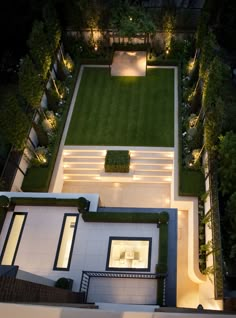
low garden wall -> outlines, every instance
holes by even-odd
[[[84,303],[84,293],[73,292],[57,288],[29,282],[11,277],[0,277],[0,287],[1,285],[0,294],[0,302],[39,302],[62,303]]]

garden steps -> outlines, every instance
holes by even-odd
[[[171,165],[173,164],[173,160],[172,159],[168,159],[164,158],[163,159],[159,158],[160,159],[153,159],[155,158],[149,159],[131,158],[131,164],[135,164],[136,166],[136,164],[149,165]]]
[[[90,176],[96,176],[100,175],[101,169],[94,169],[80,170],[68,169],[64,169],[64,175],[72,175],[81,176],[85,175]]]
[[[116,176],[109,177],[93,176],[84,176],[72,175],[70,176],[64,175],[64,182],[91,182],[95,183],[96,182],[123,182],[148,183],[165,183],[169,184],[171,182],[170,177],[165,177],[161,176],[157,177],[143,177],[133,176],[132,178],[128,176],[122,176],[124,177]]]
[[[146,176],[150,177],[165,176],[172,177],[172,172],[171,170],[167,171],[141,171],[139,170],[138,172],[136,169],[134,175],[137,176]]]
[[[136,157],[140,159],[156,159],[154,158],[161,159],[163,158],[168,159],[173,159],[173,153],[171,152],[160,152],[162,151],[151,152],[135,151],[136,152],[130,151],[131,158],[136,158]]]
[[[95,151],[94,152],[90,151],[92,152],[76,151],[71,151],[65,154],[64,152],[64,156],[66,156],[68,158],[103,158],[104,160],[105,156],[105,155],[103,151],[99,152]]]
[[[169,171],[173,170],[173,165],[171,164],[167,165],[159,164],[152,164],[154,165],[147,164],[143,164],[135,163],[137,164],[132,163],[132,166],[135,166],[135,170],[142,171],[166,171],[171,170]]]
[[[86,164],[95,163],[99,163],[104,164],[104,158],[95,158],[97,157],[91,158],[84,158],[74,157],[76,158],[70,157],[65,157],[63,161],[65,162],[63,163],[68,163],[72,164],[74,163],[76,164],[81,163]]]
[[[119,182],[152,183],[169,183],[172,181],[173,163],[173,152],[168,149],[167,151],[158,149],[151,149],[147,150],[143,149],[138,150],[134,149],[130,151],[131,156],[130,165],[130,173],[104,173],[104,164],[106,151],[105,146],[103,149],[91,148],[85,147],[82,149],[65,149],[63,154],[64,178],[65,182]],[[111,147],[107,147],[108,150]]]
[[[95,163],[91,161],[91,162],[79,162],[73,163],[75,162],[68,163],[64,163],[64,172],[66,169],[83,170],[92,169],[96,169],[100,170],[104,168],[104,163]]]

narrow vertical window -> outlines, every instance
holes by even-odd
[[[2,253],[1,258],[1,265],[13,265],[15,260],[16,256],[23,230],[26,218],[27,213],[14,213],[11,221],[10,225],[5,242]]]
[[[72,254],[76,231],[78,220],[78,214],[65,214],[63,221],[57,252],[55,261],[54,266],[54,270],[69,270]]]

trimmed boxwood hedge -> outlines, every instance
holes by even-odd
[[[20,205],[39,206],[66,206],[70,207],[74,206],[77,207],[78,205],[78,198],[72,199],[67,199],[47,198],[42,198],[23,197],[12,197],[11,200],[11,204],[14,205]]]
[[[112,46],[113,50],[120,51],[146,51],[150,48],[150,44],[140,43],[135,44],[131,43],[113,43]]]
[[[159,250],[158,263],[156,266],[156,273],[161,274],[167,274],[168,270],[168,223],[165,222],[160,224],[159,241]],[[164,304],[164,283],[164,279],[160,279],[162,280],[158,280],[157,287],[157,304],[161,306],[165,305]]]
[[[156,224],[159,223],[159,213],[145,213],[125,212],[89,212],[91,213],[86,213],[82,215],[83,220],[86,222],[102,222],[109,223],[107,222],[114,223],[152,223]]]
[[[158,260],[159,264],[166,264],[167,266],[168,256],[168,224],[166,223],[162,223],[160,224],[159,241],[159,256]]]
[[[150,66],[179,66],[179,64],[180,64],[178,60],[172,59],[156,59],[154,60],[147,60],[147,65]]]
[[[130,159],[129,151],[122,151],[112,150],[108,150],[105,158],[105,162],[104,169],[105,167],[105,172],[110,172],[129,173]]]

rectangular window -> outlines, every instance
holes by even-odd
[[[73,249],[74,242],[75,238],[77,225],[78,221],[78,214],[65,214],[64,217],[61,232],[55,261],[54,266],[54,270],[69,270]]]
[[[15,260],[16,256],[23,230],[26,219],[27,213],[14,213],[11,221],[10,225],[5,242],[2,253],[1,258],[1,265],[13,265]]]
[[[152,238],[141,238],[119,237],[110,237],[109,240],[108,250],[107,263],[106,270],[133,271],[150,271],[151,250]]]

